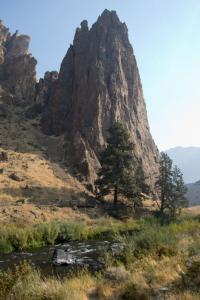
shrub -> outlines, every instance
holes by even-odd
[[[14,249],[12,245],[9,240],[5,239],[1,239],[0,242],[0,253],[9,253],[13,251]]]
[[[16,250],[22,250],[26,248],[28,244],[27,243],[28,238],[28,234],[26,230],[22,229],[19,229],[10,234],[9,239],[11,243]]]
[[[58,237],[59,231],[59,225],[54,222],[52,223],[48,223],[40,224],[37,228],[42,234],[42,239],[46,245],[53,245]]]
[[[72,222],[68,223],[61,223],[60,226],[60,230],[58,238],[59,241],[63,241],[78,240],[85,240],[88,238],[89,232],[88,228],[85,224],[78,222]]]

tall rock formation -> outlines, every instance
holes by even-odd
[[[28,52],[30,37],[26,35],[19,35],[17,30],[15,34],[11,35],[8,28],[4,26],[2,21],[0,21],[0,84],[3,89],[8,92],[12,94],[15,99],[20,103],[21,102],[28,103],[34,99],[35,91],[36,77],[35,68],[37,61]]]
[[[123,123],[128,130],[135,145],[135,155],[141,159],[145,173],[148,177],[149,184],[152,186],[155,179],[155,175],[158,171],[158,151],[150,133],[146,110],[140,78],[136,61],[133,50],[128,38],[128,31],[125,23],[121,23],[116,13],[117,12],[105,10],[89,31],[87,21],[83,21],[80,28],[77,29],[74,40],[62,62],[58,80],[54,82],[48,101],[42,121],[42,126],[45,133],[59,135],[64,133],[66,137],[66,160],[80,178],[93,183],[96,177],[96,173],[99,167],[98,157],[101,150],[105,147],[108,128],[117,120]]]

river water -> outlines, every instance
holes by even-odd
[[[15,264],[19,264],[21,261],[26,260],[30,262],[34,266],[41,271],[42,274],[50,276],[52,275],[61,276],[61,277],[67,274],[72,270],[72,266],[54,266],[52,263],[52,258],[55,248],[63,249],[69,254],[80,264],[86,265],[97,271],[100,265],[100,261],[103,253],[115,250],[115,249],[119,248],[119,244],[107,241],[90,241],[88,242],[71,242],[54,246],[50,246],[39,248],[32,250],[24,252],[14,252],[10,254],[0,254],[0,270],[5,270],[9,268],[12,268]]]

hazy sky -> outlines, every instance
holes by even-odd
[[[129,35],[137,60],[143,85],[144,93],[146,101],[151,132],[160,150],[164,150],[176,146],[200,146],[200,36],[200,0],[83,0],[0,0],[0,17],[13,33],[17,29],[22,33],[30,35],[32,39],[29,51],[38,59],[38,79],[47,70],[58,70],[62,59],[65,54],[70,43],[72,43],[75,30],[83,19],[87,19],[90,25],[95,22],[97,18],[105,8],[116,10],[121,20],[127,23]]]

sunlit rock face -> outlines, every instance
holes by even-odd
[[[42,126],[45,133],[59,135],[64,133],[66,137],[66,160],[71,167],[81,179],[93,183],[96,177],[96,173],[100,165],[98,158],[100,152],[106,144],[107,130],[116,120],[122,122],[129,132],[132,140],[135,145],[134,155],[142,160],[144,171],[148,178],[149,184],[153,187],[155,177],[158,172],[158,151],[150,133],[146,110],[140,78],[136,61],[132,47],[129,41],[127,27],[125,23],[120,22],[116,12],[105,10],[94,25],[89,30],[87,21],[83,21],[80,28],[77,29],[74,40],[62,62],[58,79],[54,84],[49,97],[42,122]]]
[[[37,61],[28,52],[30,37],[26,35],[19,35],[18,31],[15,32],[15,34],[11,35],[8,28],[5,27],[2,21],[0,21],[0,84],[3,88],[14,96],[17,102],[21,102],[28,103],[34,99],[35,91],[36,77],[35,68]]]

